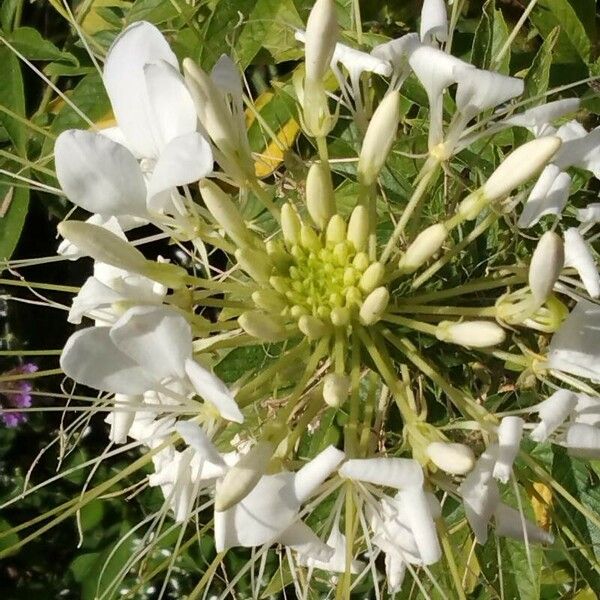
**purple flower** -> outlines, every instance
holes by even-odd
[[[12,428],[16,427],[20,424],[27,421],[27,414],[19,412],[6,412],[2,409],[30,408],[32,402],[32,398],[31,394],[33,387],[30,381],[26,379],[3,382],[4,391],[0,395],[0,416],[6,426]],[[5,375],[17,375],[34,373],[38,370],[38,366],[33,363],[25,363],[6,372]]]

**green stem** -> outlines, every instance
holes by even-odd
[[[425,304],[398,304],[387,307],[391,312],[396,313],[424,314],[431,315],[450,315],[476,317],[496,317],[496,306],[486,307],[468,307],[446,306],[433,306]]]
[[[383,321],[394,323],[415,330],[431,335],[435,336],[437,331],[437,326],[427,323],[400,316],[399,315],[385,314],[382,318]]]
[[[437,159],[430,159],[425,162],[418,176],[418,183],[408,203],[404,209],[401,216],[395,227],[393,232],[388,241],[381,256],[381,262],[385,264],[389,259],[396,248],[403,232],[413,213],[416,209],[433,178],[437,174],[440,163]]]

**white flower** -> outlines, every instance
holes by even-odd
[[[539,105],[526,110],[524,112],[516,114],[502,121],[502,125],[513,126],[519,126],[528,128],[537,137],[556,134],[556,130],[551,123],[567,114],[574,113],[579,109],[580,103],[579,98],[567,98]]]
[[[266,475],[261,478],[251,492],[241,501],[225,511],[214,511],[216,549],[220,552],[234,546],[254,547],[264,544],[279,543],[306,553],[307,548],[323,548],[323,545],[310,528],[297,519],[300,507],[335,470],[344,458],[344,454],[330,445],[296,473],[284,471],[274,475]],[[331,548],[317,559],[328,560],[331,556]]]
[[[598,343],[598,331],[600,331],[600,306],[582,298],[552,338],[549,348],[547,363],[549,368],[554,369],[593,380],[600,381],[600,347]]]
[[[587,170],[593,173],[596,178],[600,178],[600,127],[588,132],[578,121],[569,121],[558,129],[556,133],[563,141],[562,148],[557,154],[553,161],[558,166],[563,170],[569,167],[574,166]]]
[[[147,22],[139,22],[131,25],[117,38],[109,50],[104,67],[103,78],[119,128],[103,130],[101,134],[75,130],[64,131],[58,138],[55,147],[57,177],[68,198],[74,203],[89,211],[106,216],[129,216],[148,217],[148,209],[155,212],[169,208],[170,195],[177,186],[189,184],[211,173],[213,161],[210,146],[197,131],[197,116],[192,99],[179,72],[177,59],[156,27]]]
[[[566,435],[566,446],[570,455],[583,458],[594,459],[600,458],[600,427],[595,426],[583,423],[575,423],[568,428]]]
[[[391,90],[398,90],[410,73],[409,58],[413,51],[420,46],[419,37],[416,33],[409,33],[397,39],[375,46],[371,52],[371,55],[383,61],[387,61],[392,66],[392,75],[389,86]]]
[[[192,357],[192,338],[190,325],[180,314],[166,307],[150,306],[138,306],[130,309],[111,327],[99,326],[80,330],[69,338],[62,353],[60,363],[65,374],[78,382],[100,390],[130,395],[138,395],[151,390],[165,392],[167,384],[179,383],[190,393],[195,392],[216,408],[223,418],[242,423],[243,417],[231,393],[215,375],[196,362]]]
[[[314,552],[315,548],[310,547],[308,552],[299,552],[297,560],[298,564],[303,566],[320,569],[329,572],[337,572],[342,573],[346,571],[346,538],[340,531],[337,522],[332,529],[325,543],[328,547],[333,549],[333,552],[329,558],[318,558],[319,554]],[[357,560],[352,560],[350,564],[350,571],[353,575],[359,573],[364,567],[364,563]]]
[[[341,476],[347,478],[400,489],[416,486],[422,486],[424,481],[423,471],[419,463],[413,459],[380,457],[367,459],[351,459],[345,462],[339,470]]]

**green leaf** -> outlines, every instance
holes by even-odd
[[[565,449],[556,447],[552,464],[552,475],[567,491],[592,512],[596,514],[600,514],[600,487],[598,483],[598,477],[583,460],[569,457]],[[564,500],[560,500],[555,507],[558,516],[575,535],[579,543],[596,562],[600,561],[600,528],[576,510]],[[600,590],[600,576],[580,550],[569,543],[570,555],[574,560],[584,578],[591,588]]]
[[[555,27],[559,26],[561,31],[559,43],[553,58],[555,63],[564,63],[575,62],[578,58],[585,63],[589,63],[591,50],[591,43],[585,28],[573,7],[568,0],[541,0],[532,13],[530,18],[545,39]]]
[[[524,92],[522,96],[523,100],[540,96],[546,92],[549,84],[550,70],[553,58],[553,50],[558,39],[560,30],[557,26],[546,38],[537,53],[527,73],[524,83]],[[532,103],[527,104],[528,108],[545,102],[545,98],[541,97]]]
[[[5,31],[11,31],[16,16],[18,12],[18,8],[20,4],[22,4],[23,0],[4,0],[0,5],[0,28]]]
[[[12,255],[20,236],[28,210],[29,198],[29,190],[23,187],[12,187],[4,183],[0,188],[0,259],[8,259]],[[3,66],[3,73],[0,79],[0,104],[20,116],[25,116],[25,101],[22,77],[19,62],[15,55],[5,46],[1,46],[0,51],[0,62]],[[17,153],[21,156],[26,157],[27,136],[26,131],[22,125],[4,112],[0,112],[0,122],[5,128]],[[29,172],[25,170],[21,174],[26,177]]]
[[[491,64],[493,56],[493,22],[495,6],[495,0],[487,0],[483,7],[482,15],[476,30],[471,51],[471,63],[475,66],[484,69],[488,69]]]
[[[237,47],[241,67],[246,68],[253,60],[261,48],[265,48],[274,58],[276,62],[299,58],[302,53],[300,45],[294,40],[294,27],[303,27],[302,21],[292,0],[258,0],[249,16],[248,22],[243,29],[238,40]]]
[[[54,61],[64,61],[76,66],[78,62],[77,58],[71,53],[61,50],[51,42],[43,38],[37,30],[29,27],[19,27],[13,31],[9,37],[9,40],[14,47],[27,58],[31,60]]]
[[[503,47],[509,36],[508,26],[505,21],[501,10],[495,9],[493,18],[492,57],[495,59]],[[494,69],[503,74],[510,74],[510,67],[511,53],[509,48],[504,54],[500,61],[494,63]]]
[[[174,3],[166,2],[163,0],[136,0],[128,13],[126,17],[126,22],[131,23],[142,20],[148,21],[157,25],[174,18],[179,14]]]
[[[13,546],[19,542],[19,537],[17,533],[13,532],[14,533],[9,534],[4,537],[0,538],[0,551],[4,550]],[[0,518],[0,532],[8,531],[12,527],[9,522],[2,518]]]

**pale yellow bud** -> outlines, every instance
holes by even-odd
[[[245,332],[254,337],[265,341],[276,342],[286,338],[285,322],[281,317],[257,310],[253,310],[242,313],[238,319],[239,324]]]
[[[364,293],[369,293],[381,284],[385,271],[383,264],[379,262],[374,262],[364,272],[359,282],[359,287]]]
[[[258,283],[267,283],[272,275],[273,266],[271,263],[267,254],[259,250],[247,248],[235,249],[235,257],[240,267]]]
[[[365,185],[371,185],[375,182],[388,156],[394,142],[399,122],[400,92],[394,91],[385,96],[375,111],[368,126],[362,146],[358,164],[358,173],[359,181]]]
[[[419,234],[407,249],[405,253],[399,261],[399,269],[404,273],[411,273],[415,271],[433,256],[441,247],[448,235],[445,225],[440,223],[432,225]]]
[[[541,171],[557,152],[562,143],[560,138],[553,136],[548,136],[535,139],[520,146],[507,156],[481,188],[486,200],[493,201],[507,196],[516,188]]]
[[[59,233],[82,252],[96,261],[145,276],[170,288],[175,289],[184,286],[184,280],[187,274],[184,268],[168,263],[161,263],[147,260],[142,253],[131,244],[106,228],[88,222],[67,220],[60,223],[57,227]]]
[[[547,231],[541,237],[532,256],[529,271],[529,283],[533,296],[539,303],[543,303],[551,293],[564,265],[565,258],[563,241],[559,235],[551,231]]]
[[[384,287],[379,287],[370,293],[364,301],[360,309],[359,314],[360,321],[363,325],[368,326],[373,324],[380,320],[386,310],[389,300],[389,291]]]
[[[371,265],[370,261],[367,254],[364,252],[360,252],[355,255],[353,261],[353,265],[356,269],[362,273]]]
[[[326,403],[330,406],[336,408],[342,406],[349,394],[350,386],[350,379],[348,376],[334,373],[329,373],[324,377],[323,396]]]
[[[479,348],[491,347],[500,344],[504,341],[506,336],[504,330],[494,322],[481,320],[483,321],[467,321],[461,322],[443,321],[438,324],[435,336],[440,340],[468,347]]]
[[[332,217],[335,213],[335,203],[333,187],[328,166],[323,163],[315,163],[310,168],[306,180],[306,202],[308,211],[311,218],[315,224],[320,230],[324,229]]]
[[[306,335],[309,340],[315,340],[320,338],[329,333],[329,327],[320,319],[311,315],[302,315],[298,321],[298,327],[303,334]]]
[[[327,226],[326,233],[326,240],[328,244],[337,244],[346,240],[346,224],[343,218],[338,214],[334,214],[330,220]]]
[[[252,299],[258,307],[268,312],[274,312],[278,313],[282,311],[286,308],[287,304],[281,294],[280,294],[273,290],[267,289],[261,289],[263,290],[258,290],[252,293]]]
[[[221,190],[218,185],[207,179],[202,179],[199,183],[199,188],[206,207],[217,223],[234,242],[240,248],[253,242],[253,234],[248,230],[240,213],[228,194]]]
[[[355,207],[350,217],[348,225],[347,238],[350,242],[352,242],[356,251],[359,252],[366,249],[369,235],[369,222],[368,211],[365,206],[360,205]]]
[[[336,307],[331,310],[330,318],[333,325],[337,327],[344,327],[348,325],[350,321],[350,311],[345,307]]]
[[[338,29],[334,0],[317,0],[312,8],[308,18],[305,36],[305,53],[306,75],[307,79],[319,80],[323,79],[329,67],[337,41]]]
[[[289,203],[285,203],[281,208],[281,225],[283,237],[288,245],[296,245],[300,244],[300,238],[301,222],[294,208]]]
[[[270,459],[274,451],[274,446],[270,442],[260,441],[247,454],[242,456],[237,464],[230,468],[222,480],[217,484],[215,498],[215,510],[221,512],[226,510],[244,499],[254,488],[260,479],[265,473]]]
[[[427,446],[426,453],[433,464],[444,472],[454,475],[462,475],[468,473],[473,467],[475,463],[475,458],[472,449],[464,444],[443,442],[433,442]]]
[[[313,228],[302,223],[300,233],[300,241],[302,246],[308,250],[315,252],[319,252],[322,247],[320,240]]]

